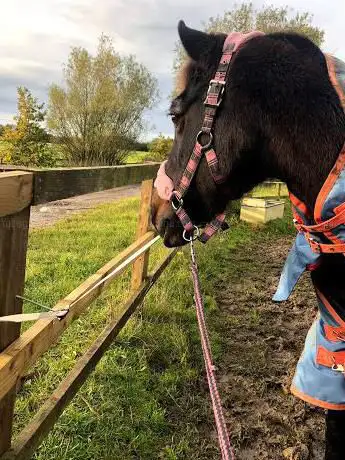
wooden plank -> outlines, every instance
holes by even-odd
[[[153,188],[153,180],[143,181],[141,191],[141,201],[138,224],[137,231],[137,238],[141,237],[144,234],[149,230],[150,226],[150,217],[151,203]],[[133,265],[131,285],[133,291],[135,291],[139,288],[146,277],[148,268],[149,256],[149,249],[146,253],[139,257]]]
[[[126,304],[121,317],[111,322],[103,331],[97,339],[80,359],[71,371],[41,408],[27,427],[23,429],[18,438],[13,445],[12,449],[3,456],[0,460],[25,460],[30,458],[43,439],[51,429],[65,408],[75,395],[81,386],[95,367],[121,330],[126,324],[128,320],[142,302],[148,292],[171,261],[178,250],[174,249],[168,255],[154,272],[132,296]]]
[[[84,168],[63,168],[44,170],[35,170],[34,196],[33,201],[35,205],[47,202],[64,199],[70,197],[114,188],[122,186],[138,184],[145,180],[155,177],[159,167],[158,163],[141,165],[131,165]]]
[[[28,207],[32,201],[33,181],[33,175],[32,173],[17,171],[6,172],[0,173],[0,217],[17,213]]]
[[[4,397],[9,390],[16,385],[16,383],[27,369],[34,364],[37,359],[55,342],[72,321],[76,319],[86,308],[92,301],[98,297],[101,293],[119,273],[108,279],[104,284],[85,296],[89,289],[96,284],[148,242],[155,238],[155,233],[150,231],[136,241],[94,274],[63,299],[58,302],[53,309],[57,310],[70,308],[68,314],[62,319],[47,319],[38,321],[0,354],[0,400]]]
[[[28,234],[30,213],[30,208],[28,207],[18,213],[4,217],[0,217],[0,316],[12,314],[22,313],[22,302],[16,299],[16,295],[22,295],[24,286]],[[2,400],[0,402],[0,455],[10,447],[11,440],[13,412],[16,392],[14,384],[10,384],[4,391]],[[20,333],[20,325],[11,323],[0,323],[0,351],[2,351],[17,339]],[[29,175],[30,179],[32,183],[32,176]],[[3,381],[0,378],[1,386]]]
[[[36,168],[30,168],[20,165],[15,165],[1,164],[0,162],[0,171],[26,171],[31,172],[35,169],[38,169]]]

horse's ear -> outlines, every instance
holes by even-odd
[[[212,38],[209,34],[196,30],[187,27],[185,23],[181,20],[178,24],[178,33],[184,48],[187,53],[194,61],[198,61],[203,54],[211,47],[213,42]]]

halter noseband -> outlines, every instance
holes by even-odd
[[[227,78],[231,60],[233,56],[246,41],[257,36],[263,35],[262,32],[255,31],[248,34],[242,34],[237,32],[229,34],[225,40],[223,47],[223,53],[214,78],[210,81],[206,98],[204,102],[205,110],[204,118],[201,129],[197,135],[195,145],[192,153],[189,159],[178,186],[169,194],[172,207],[176,215],[179,219],[184,229],[183,238],[188,241],[192,239],[199,238],[204,244],[223,226],[225,219],[225,212],[218,215],[211,222],[207,224],[202,234],[199,236],[199,229],[195,226],[185,210],[183,206],[183,199],[187,192],[201,160],[204,154],[214,181],[217,185],[222,183],[227,179],[221,175],[217,156],[213,146],[213,128],[215,121],[217,110],[222,103]],[[159,173],[164,175],[165,171]]]

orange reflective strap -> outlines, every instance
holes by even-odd
[[[344,341],[345,343],[345,328],[339,327],[334,327],[327,324],[324,324],[324,330],[326,339],[331,342],[339,342]]]
[[[345,202],[341,204],[334,208],[334,210],[335,214],[339,214],[343,212],[344,210],[345,212]]]
[[[289,198],[294,207],[296,207],[303,215],[307,217],[307,218],[311,216],[311,214],[308,209],[306,205],[294,195],[290,192],[289,193]],[[300,216],[293,210],[294,216],[298,222],[301,222],[302,224],[302,220]]]
[[[340,317],[323,293],[315,286],[315,290],[318,300],[322,303],[329,313],[334,320],[345,330],[345,321]]]
[[[345,145],[344,145],[335,164],[323,185],[319,193],[315,204],[314,215],[315,222],[318,224],[322,223],[322,210],[325,202],[328,196],[339,176],[345,165]]]
[[[332,352],[321,346],[318,346],[317,350],[316,363],[324,366],[329,368],[333,368],[336,370],[340,370],[343,369],[342,372],[345,372],[345,350],[343,351]],[[337,367],[338,369],[335,369]]]
[[[333,217],[327,220],[317,224],[313,225],[296,224],[296,227],[300,228],[300,231],[309,232],[323,233],[333,229],[340,225],[345,224],[345,206],[344,208],[345,203],[341,203],[343,204],[338,206],[338,210],[341,206],[343,208]],[[336,212],[336,209],[333,210]]]
[[[330,243],[328,244],[320,243],[316,240],[308,233],[306,233],[306,238],[313,252],[321,254],[323,253],[328,254],[337,253],[344,254],[345,252],[345,243]]]

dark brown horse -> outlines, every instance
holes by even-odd
[[[345,115],[338,96],[329,78],[325,57],[318,47],[305,37],[288,33],[275,33],[249,40],[234,57],[231,63],[223,102],[218,112],[214,130],[214,146],[219,158],[221,172],[227,179],[222,185],[216,185],[203,158],[184,201],[184,206],[195,225],[210,221],[217,213],[222,212],[229,201],[239,199],[256,185],[268,178],[278,178],[286,183],[290,191],[307,205],[308,209],[313,209],[318,193],[334,164],[345,141]],[[181,92],[172,102],[170,110],[175,129],[175,141],[166,166],[166,172],[177,185],[193,149],[196,136],[202,124],[204,109],[203,104],[209,83],[217,68],[226,36],[222,34],[209,35],[189,28],[181,21],[178,28],[181,41],[190,58],[180,75]],[[345,258],[341,255],[324,255],[322,266],[312,273],[313,281],[331,302],[339,315],[345,320]],[[182,226],[173,211],[170,202],[161,200],[156,194],[153,199],[153,222],[169,247],[183,245]],[[345,459],[345,411],[329,411],[326,415],[326,460]]]

